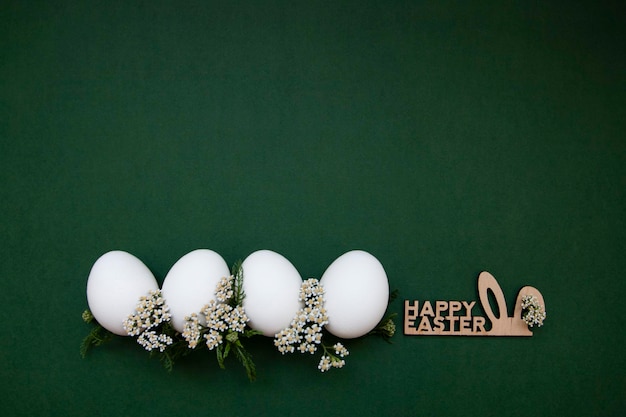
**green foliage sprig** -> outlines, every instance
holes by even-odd
[[[88,324],[93,323],[93,327],[90,333],[82,340],[80,347],[80,354],[82,358],[85,358],[91,348],[102,345],[113,338],[114,334],[105,329],[96,322],[91,312],[87,308],[82,314],[83,321]]]
[[[223,370],[225,367],[224,361],[232,351],[246,371],[248,378],[252,381],[256,379],[256,368],[251,356],[243,345],[242,340],[262,333],[247,327],[248,318],[242,306],[245,295],[243,288],[243,269],[239,261],[233,268],[231,276],[220,280],[216,289],[216,298],[203,307],[199,313],[194,313],[185,318],[185,326],[182,336],[187,343],[189,349],[198,349],[201,338],[205,340],[204,345],[210,350],[215,350],[218,364]]]
[[[391,313],[382,319],[377,325],[369,334],[381,336],[387,343],[392,343],[391,339],[394,335],[396,331],[396,326],[394,320],[398,313]],[[388,305],[392,303],[396,299],[398,295],[398,290],[396,289],[389,294],[389,298]]]
[[[229,304],[233,307],[242,306],[245,297],[245,293],[243,287],[244,276],[243,273],[242,261],[238,260],[233,266],[231,270],[231,275],[233,278],[233,297],[229,299]]]
[[[163,327],[162,332],[171,337],[173,341],[167,348],[162,351],[156,349],[149,352],[151,357],[157,357],[164,368],[169,372],[173,371],[173,366],[176,360],[190,354],[191,352],[187,347],[187,343],[173,327],[169,321]]]

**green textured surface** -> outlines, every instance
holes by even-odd
[[[0,3],[0,290],[4,315],[0,340],[1,415],[347,415],[618,416],[626,412],[623,311],[626,289],[626,73],[624,9],[618,2],[481,1],[477,2],[179,2],[92,2],[80,5],[4,1]],[[313,357],[281,357],[266,338],[251,344],[260,377],[252,385],[234,360],[223,372],[210,355],[181,360],[170,375],[127,339],[96,350],[83,361],[77,347],[88,329],[80,320],[89,268],[100,255],[115,248],[129,251],[146,263],[160,282],[176,259],[199,246],[216,250],[230,263],[260,248],[272,249],[286,256],[305,277],[319,277],[334,258],[351,249],[365,249],[379,258],[400,298],[389,308],[401,314],[401,299],[477,299],[476,278],[481,269],[494,273],[510,303],[522,285],[539,287],[547,301],[548,321],[532,338],[395,337],[393,346],[376,339],[353,340],[347,367],[321,375]]]

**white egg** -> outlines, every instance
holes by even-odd
[[[158,290],[158,284],[153,274],[138,258],[124,251],[111,251],[101,256],[93,265],[88,278],[87,287],[87,297],[89,308],[97,322],[106,329],[118,335],[126,336],[127,334],[123,327],[123,322],[129,315],[133,314],[141,296],[146,296],[152,290]]]
[[[389,286],[387,276],[381,263],[372,255],[364,251],[355,250],[346,253],[335,260],[324,273],[320,281],[325,291],[325,306],[329,321],[325,328],[333,335],[343,338],[356,338],[364,335],[373,330],[383,317],[387,307],[389,295]]]
[[[203,306],[209,303],[209,301],[215,299],[216,286],[221,278],[230,276],[230,271],[224,259],[216,252],[206,249],[199,249],[186,254],[173,265],[165,278],[162,289],[162,294],[171,314],[171,321],[174,328],[179,332],[183,332],[185,322],[184,318],[192,313],[199,313]]]
[[[298,300],[300,287],[302,283],[301,276],[293,265],[283,256],[275,252],[267,250],[259,250],[248,256],[242,263],[244,281],[243,285],[245,296],[243,304],[246,313],[250,320],[248,324],[252,328],[262,332],[266,336],[272,337],[283,329],[289,326],[292,320],[303,304]]]

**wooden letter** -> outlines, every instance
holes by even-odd
[[[467,317],[471,317],[472,316],[471,312],[476,302],[474,301],[468,304],[466,301],[463,301],[463,306],[465,307],[466,311],[466,315]]]
[[[473,327],[472,331],[477,334],[480,333],[485,333],[485,327],[484,329],[485,322],[485,318],[483,317],[473,317]]]
[[[420,316],[429,316],[434,317],[434,314],[431,303],[429,301],[425,301],[423,304],[422,311],[421,309]]]
[[[449,307],[450,315],[454,315],[455,312],[460,311],[462,306],[460,301],[450,301],[449,303]]]
[[[422,317],[422,319],[418,327],[417,332],[432,332],[432,328],[429,321],[428,317]]]
[[[448,302],[446,301],[436,301],[436,316],[441,316],[443,311],[446,311],[448,307]]]
[[[409,300],[405,300],[405,316],[413,318],[413,319],[417,317],[418,313],[419,301],[415,300],[413,305],[411,305]]]
[[[471,330],[470,321],[471,323],[471,317],[466,316],[462,316],[461,318],[460,316],[460,331],[463,332],[467,330]]]
[[[405,309],[404,332],[405,335],[413,334],[417,334],[417,333],[414,327],[414,320],[417,316],[418,306],[419,302],[417,301],[413,302],[415,303],[412,307],[409,300],[405,300]]]
[[[456,323],[459,319],[459,317],[450,315],[451,316],[444,317],[449,321],[450,325],[449,331],[451,332],[451,333],[456,331],[455,326],[455,321]]]
[[[444,318],[439,316],[434,318],[435,331],[438,332],[442,332],[445,330],[445,326],[443,322]]]

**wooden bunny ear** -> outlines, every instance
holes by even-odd
[[[543,297],[539,290],[531,286],[526,286],[519,290],[516,302],[514,317],[518,317],[521,318],[521,311],[522,313],[521,305],[521,301],[523,297],[527,295],[531,295],[535,296],[541,305],[545,306],[544,298]]]
[[[492,324],[491,332],[500,333],[504,328],[506,320],[508,317],[507,308],[505,298],[501,288],[494,277],[488,272],[484,271],[480,273],[478,280],[478,290],[481,304],[488,318]],[[491,290],[495,297],[498,308],[498,316],[495,315],[489,302],[488,291]]]
[[[515,308],[512,320],[517,324],[518,321],[522,323],[518,323],[520,327],[525,327],[532,336],[532,332],[522,318],[522,300],[525,296],[530,295],[536,297],[540,305],[544,306],[545,310],[545,302],[543,297],[539,290],[531,286],[524,286],[519,292],[516,301]]]
[[[514,313],[512,317],[508,317],[506,302],[501,289],[495,278],[489,273],[485,271],[479,275],[478,284],[479,295],[482,306],[488,318],[492,323],[492,327],[487,334],[494,336],[532,336],[532,333],[521,317],[522,313],[521,308],[521,298],[528,293],[537,294],[543,304],[543,299],[538,291],[532,287],[524,287],[518,294]],[[488,297],[488,290],[493,292],[498,306],[499,314],[497,318],[491,308]]]

